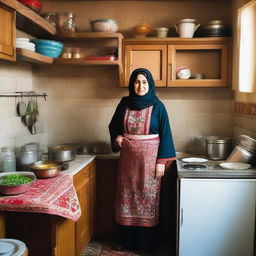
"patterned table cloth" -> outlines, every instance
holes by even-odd
[[[81,214],[81,210],[75,188],[73,184],[73,176],[69,174],[62,174],[58,176],[50,179],[37,179],[26,193],[18,195],[12,196],[0,196],[0,211],[32,212],[44,213],[49,214],[57,215],[77,221]]]

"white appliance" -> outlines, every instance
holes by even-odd
[[[221,172],[212,176],[216,178],[207,177],[203,177],[205,171],[195,171],[202,173],[194,178],[190,174],[188,179],[184,174],[179,178],[178,183],[179,187],[178,196],[179,207],[178,208],[178,234],[177,255],[182,256],[255,256],[255,221],[256,199],[256,178],[239,178],[235,176],[227,178],[221,178]],[[220,179],[215,177],[219,175]],[[215,170],[208,170],[213,172]]]

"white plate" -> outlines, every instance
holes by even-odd
[[[26,251],[26,247],[25,243],[19,240],[13,239],[0,239],[0,242],[7,244],[10,246],[14,246],[15,247],[14,251],[11,251],[13,252],[2,254],[5,256],[19,256],[24,255],[25,251]]]
[[[35,49],[34,48],[26,47],[22,46],[24,47],[16,47],[19,48],[25,49],[35,52]]]
[[[252,166],[250,164],[242,163],[237,163],[229,162],[225,162],[227,163],[223,163],[219,164],[221,168],[231,170],[243,170],[248,169]]]
[[[183,158],[182,161],[188,163],[204,163],[208,162],[208,160],[203,158],[189,157],[191,158]]]

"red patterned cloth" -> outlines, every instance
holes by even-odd
[[[136,226],[151,227],[157,225],[158,221],[159,213],[160,179],[156,177],[156,160],[159,143],[159,135],[128,135],[128,139],[124,140],[122,144],[118,177],[118,181],[116,203],[116,220],[118,224],[129,226]]]
[[[69,174],[62,174],[58,176],[50,179],[37,179],[26,193],[14,196],[0,196],[0,210],[3,211],[31,212],[36,212],[57,215],[77,221],[81,215],[81,211],[80,206],[76,192],[73,183],[73,176]]]
[[[156,178],[156,168],[158,149],[160,141],[158,133],[149,135],[149,130],[152,110],[153,106],[140,110],[134,110],[126,109],[124,121],[125,138],[122,144],[121,150],[119,171],[118,172],[118,177],[116,203],[116,220],[120,225],[149,227],[156,226],[158,222],[159,212],[160,179],[161,178]]]

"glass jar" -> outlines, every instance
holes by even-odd
[[[58,26],[57,24],[58,33],[62,34],[63,33],[72,33],[76,32],[76,26],[74,22],[75,16],[73,13],[58,13],[57,16],[57,20]]]
[[[46,12],[44,13],[42,13],[41,16],[46,20],[53,26],[56,27],[56,23],[57,19],[56,13]]]
[[[1,149],[1,172],[12,172],[16,171],[16,159],[13,149],[9,147],[5,147]]]

